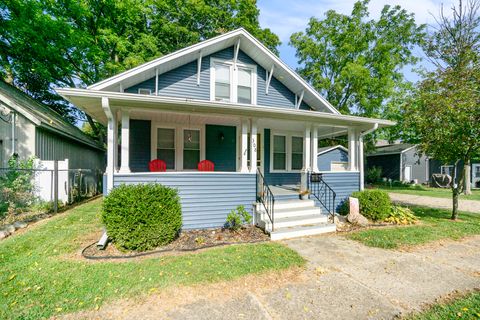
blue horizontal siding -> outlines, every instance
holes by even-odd
[[[331,162],[334,161],[348,162],[348,153],[340,148],[337,148],[330,151],[324,153],[317,156],[317,162],[318,170],[323,171],[330,171],[331,169]]]
[[[186,229],[220,227],[224,225],[228,213],[242,204],[248,212],[252,213],[252,205],[255,201],[256,183],[256,176],[253,174],[240,174],[236,173],[226,174],[200,173],[160,174],[144,174],[138,173],[127,175],[116,174],[114,180],[114,186],[118,186],[122,184],[157,183],[178,189],[181,200],[182,210],[183,228]]]
[[[202,100],[210,100],[210,57],[227,60],[232,60],[234,56],[234,48],[233,46],[204,57],[203,56],[202,61],[200,77],[200,85],[197,85],[197,61],[194,61],[159,75],[158,92],[159,96],[164,96],[186,98]],[[238,56],[239,63],[254,65],[257,67],[257,104],[261,106],[288,108],[295,108],[295,93],[291,91],[276,78],[272,76],[268,96],[266,93],[266,70],[255,62],[254,60],[240,49]],[[139,88],[150,89],[153,95],[155,92],[155,77],[125,89],[124,91],[130,93],[138,93]],[[307,110],[311,109],[309,105],[304,102],[300,105],[300,109]]]
[[[330,172],[332,173],[325,172],[327,173],[322,173],[323,179],[333,190],[336,194],[336,210],[338,210],[343,202],[354,192],[360,190],[360,177],[358,172]],[[310,199],[315,199],[311,195]],[[315,205],[320,206],[320,204],[318,203]]]

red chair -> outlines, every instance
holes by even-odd
[[[198,163],[198,170],[201,171],[214,171],[214,163],[212,161],[208,160],[204,160]]]
[[[166,165],[165,161],[159,159],[155,159],[149,162],[149,170],[152,172],[165,172],[166,170]]]

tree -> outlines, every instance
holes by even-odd
[[[452,18],[448,18],[443,12],[442,8],[438,21],[438,28],[429,35],[424,51],[437,68],[433,72],[425,72],[425,79],[420,83],[419,90],[413,103],[407,107],[405,125],[414,129],[420,142],[420,148],[425,154],[446,164],[454,163],[456,168],[460,162],[469,167],[471,158],[480,155],[480,36],[479,32],[480,24],[478,13],[480,6],[480,1],[467,1],[467,7],[459,0],[459,6],[452,8]],[[452,219],[458,219],[458,196],[465,189],[468,171],[462,169],[459,176],[455,169],[452,186]]]
[[[211,1],[201,0],[104,0],[100,1],[88,0],[71,1],[5,0],[0,3],[0,77],[12,79],[14,84],[36,99],[49,105],[73,123],[83,115],[56,94],[53,89],[56,86],[83,87],[163,55],[200,41],[243,26],[277,54],[276,48],[280,43],[278,37],[269,30],[260,28],[258,19],[259,11],[255,1],[247,0],[232,1],[226,0]],[[90,126],[97,137],[100,133],[98,126],[90,117],[86,116]]]
[[[385,5],[378,20],[368,20],[368,0],[363,0],[355,3],[351,16],[343,15],[331,10],[326,13],[324,19],[311,18],[305,32],[294,33],[290,38],[290,42],[297,50],[296,55],[301,66],[298,71],[321,93],[335,106],[343,113],[352,113],[369,116],[379,116],[385,102],[391,98],[396,88],[404,81],[402,70],[406,65],[417,63],[418,59],[413,55],[413,48],[422,42],[424,35],[424,25],[417,26],[414,19],[414,15],[405,11],[398,6],[393,7]]]

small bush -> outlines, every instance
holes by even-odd
[[[35,175],[33,170],[34,164],[34,158],[31,158],[23,160],[18,158],[18,156],[12,156],[8,161],[8,169],[4,174],[0,176],[0,219],[5,217],[8,213],[8,219],[14,221],[16,215],[28,209],[35,201],[35,188],[34,179]]]
[[[168,244],[176,238],[182,225],[181,205],[177,190],[158,184],[141,184],[139,185],[122,185],[112,190],[109,195],[105,197],[102,209],[102,220],[109,236],[119,247],[130,250],[144,251],[149,250],[162,245]]]
[[[391,211],[389,215],[385,220],[385,222],[387,222],[397,224],[404,224],[404,225],[417,223],[418,219],[414,214],[413,211],[408,208],[401,207],[397,206],[392,206]]]
[[[237,230],[244,224],[250,224],[252,219],[252,217],[248,211],[243,207],[245,206],[238,206],[238,207],[230,212],[227,217],[224,227],[231,230]]]
[[[367,183],[372,184],[377,183],[381,181],[382,172],[382,168],[380,167],[373,166],[366,171],[365,178]]]
[[[352,197],[359,199],[360,213],[369,219],[375,221],[380,220],[382,221],[388,217],[391,211],[392,205],[391,201],[388,195],[389,194],[382,190],[371,189],[373,190],[365,190],[352,193]],[[349,213],[349,202],[347,198],[340,208],[339,213],[345,215]]]

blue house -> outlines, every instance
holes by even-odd
[[[297,74],[244,29],[238,29],[169,54],[97,83],[85,89],[71,88],[56,89],[62,96],[100,122],[108,126],[108,145],[106,178],[108,191],[119,185],[152,182],[178,188],[181,199],[184,228],[204,228],[222,226],[230,210],[242,204],[255,215],[255,223],[266,229],[274,239],[336,230],[334,226],[328,223],[328,217],[344,197],[363,186],[363,135],[378,128],[392,125],[391,121],[343,115]],[[349,136],[349,161],[345,172],[319,171],[317,165],[318,139]],[[150,172],[149,162],[158,158],[165,172]],[[310,191],[309,200],[299,200],[299,193],[305,194],[306,189]],[[211,165],[203,167],[205,159],[214,167],[213,171],[197,170],[201,168],[211,170]],[[121,138],[117,142],[117,133],[120,126]]]
[[[339,144],[335,146],[331,146],[320,148],[318,150],[317,157],[318,171],[337,172],[342,172],[348,170],[348,149]]]

